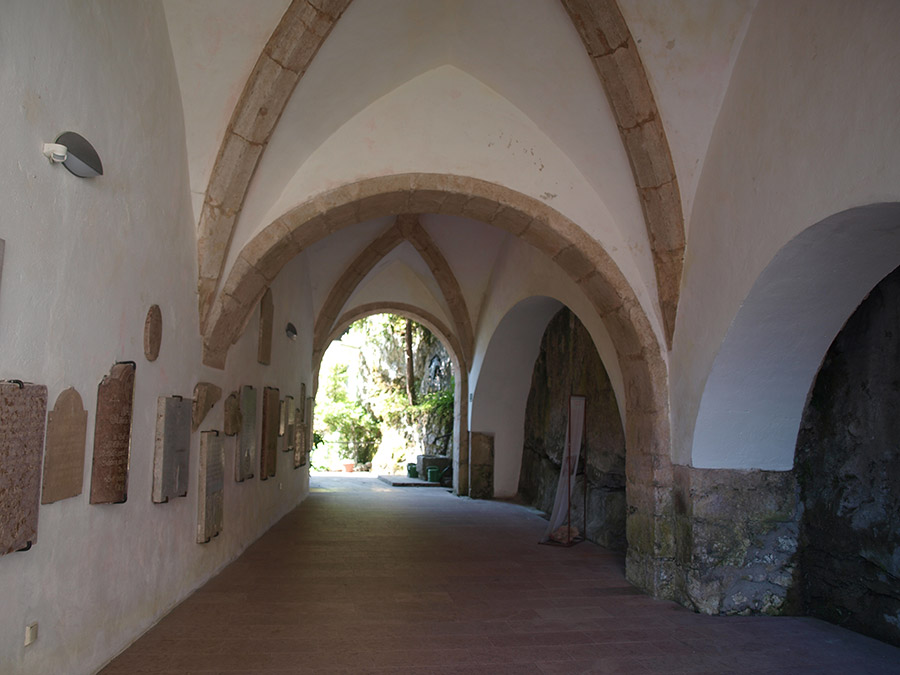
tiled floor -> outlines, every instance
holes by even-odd
[[[193,595],[101,672],[105,675],[140,673],[580,673],[900,673],[900,650],[816,620],[801,618],[708,617],[641,595],[624,580],[622,557],[585,542],[569,549],[536,545],[546,522],[529,510],[509,504],[455,498],[443,489],[421,490],[390,487],[371,477],[313,477],[312,495],[212,581]]]

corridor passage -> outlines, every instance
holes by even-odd
[[[220,574],[172,612],[102,671],[104,675],[143,673],[515,673],[900,673],[900,650],[812,618],[708,617],[639,593],[624,580],[623,557],[586,542],[568,549],[537,545],[546,522],[533,511],[507,503],[456,498],[443,489],[393,488],[370,477],[351,476],[311,478],[311,495]]]

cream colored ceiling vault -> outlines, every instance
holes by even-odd
[[[269,0],[249,5],[235,0],[164,0],[182,94],[195,214],[198,219],[199,303],[202,329],[213,344],[210,311],[222,296],[226,273],[242,266],[240,251],[269,225],[322,189],[390,173],[426,169],[472,176],[512,187],[561,210],[607,250],[628,281],[661,341],[671,344],[680,286],[686,214],[735,50],[755,2],[748,0],[721,12],[712,1],[698,0],[685,12],[709,30],[665,21],[664,12],[623,0],[622,12],[614,0],[358,0]],[[424,107],[422,129],[409,129],[410,161],[393,149],[406,141],[385,129],[382,119],[404,98],[426,95],[431,81],[473,104],[497,131],[442,123]],[[457,146],[471,163],[418,151],[415,133],[432,145]],[[474,317],[456,305],[452,322],[467,353]],[[581,274],[567,253],[556,260],[573,279]],[[692,88],[691,103],[671,93],[679,81]],[[472,79],[472,87],[442,68],[448,64]],[[480,102],[466,88],[486,87]],[[667,131],[680,130],[670,153]],[[688,114],[694,121],[685,134],[679,125]],[[712,61],[717,71],[700,73],[701,64]],[[661,54],[658,46],[668,30],[672,36]],[[675,169],[688,177],[684,195]],[[488,153],[506,151],[505,164]],[[484,154],[469,153],[467,143],[479,146]],[[527,122],[511,124],[511,113]],[[369,143],[367,159],[358,146]],[[626,18],[637,27],[635,39]],[[415,79],[434,71],[429,81]]]

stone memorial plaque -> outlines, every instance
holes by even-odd
[[[240,401],[238,396],[238,392],[234,391],[225,399],[224,406],[224,434],[227,436],[235,436],[240,432],[242,424]]]
[[[198,490],[198,520],[197,543],[206,543],[222,531],[224,504],[224,448],[223,439],[217,431],[205,431],[200,434]]]
[[[241,423],[238,441],[236,445],[237,453],[235,464],[235,481],[241,482],[254,476],[254,469],[257,452],[256,418],[257,396],[255,389],[251,386],[242,386],[240,393],[240,415]]]
[[[301,383],[300,388],[299,405],[300,403],[299,411],[299,415],[297,419],[297,424],[304,424],[308,422],[305,417],[306,383]]]
[[[87,422],[88,413],[83,406],[82,398],[75,389],[70,387],[61,393],[48,417],[41,503],[48,504],[79,495],[82,491],[84,470]]]
[[[307,397],[306,402],[304,416],[304,424],[305,422],[308,437],[306,443],[309,450],[312,446],[313,423],[314,405],[314,397]]]
[[[289,452],[294,449],[295,439],[296,415],[296,409],[294,405],[294,398],[291,396],[286,396],[282,402],[286,417],[284,425],[284,432],[285,440],[284,451]]]
[[[144,333],[144,350],[145,356],[148,361],[155,361],[158,357],[161,345],[162,331],[162,319],[160,307],[154,304],[149,309],[145,320]]]
[[[268,365],[271,361],[271,354],[274,318],[274,303],[271,288],[267,288],[260,302],[259,328],[258,337],[258,363]]]
[[[121,362],[114,365],[98,386],[97,406],[95,427],[90,500],[90,504],[124,503],[127,498],[127,490],[136,363],[132,362]]]
[[[179,396],[158,397],[153,473],[152,500],[155,503],[167,503],[170,498],[183,497],[187,495],[188,483],[192,404],[192,400],[186,400]]]
[[[299,468],[306,465],[308,456],[307,443],[308,434],[306,425],[302,423],[295,424],[293,447],[293,465],[295,469]],[[295,413],[298,418],[301,416],[301,412],[298,408]]]
[[[46,386],[13,381],[0,383],[0,555],[23,549],[27,549],[36,541],[40,495],[41,459],[44,442],[44,429],[48,398]]]
[[[260,454],[260,477],[263,481],[276,474],[277,464],[277,450],[279,415],[280,410],[279,389],[265,386],[263,398],[262,427]]]
[[[222,394],[222,389],[216,385],[208,382],[199,382],[195,385],[192,406],[192,419],[191,430],[196,431],[202,423],[206,416],[220,398]]]
[[[286,432],[287,418],[287,407],[286,398],[280,401],[279,408],[279,420],[278,437],[284,437]]]

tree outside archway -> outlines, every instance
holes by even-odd
[[[322,386],[317,395],[315,432],[318,443],[312,466],[321,469],[334,469],[339,464],[352,464],[354,470],[373,470],[383,473],[405,473],[407,463],[415,461],[418,454],[452,455],[454,382],[450,357],[441,343],[427,328],[407,318],[389,314],[379,314],[355,321],[326,351],[320,367]]]

